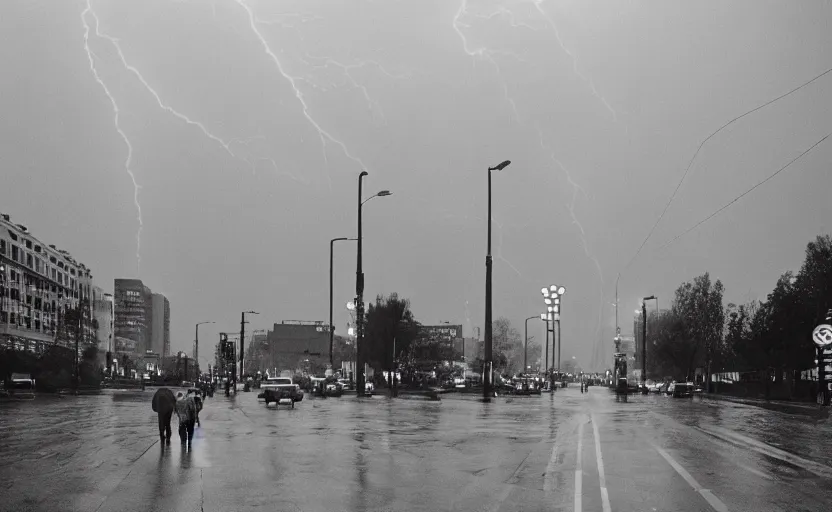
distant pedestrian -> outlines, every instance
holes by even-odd
[[[170,443],[171,433],[171,420],[176,404],[176,398],[171,390],[167,388],[159,388],[154,395],[152,401],[152,410],[158,414],[158,421],[160,437],[163,442]]]
[[[199,415],[203,407],[203,400],[201,394],[198,390],[191,390],[188,394],[189,398],[193,399],[196,409],[195,421],[197,426],[201,426]]]
[[[195,423],[197,414],[195,402],[192,397],[186,395],[181,391],[176,394],[176,412],[179,419],[179,431],[180,439],[182,444],[186,443],[190,446],[193,436]]]

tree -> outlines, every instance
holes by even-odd
[[[667,377],[688,380],[693,372],[697,362],[702,360],[703,348],[701,344],[692,342],[686,329],[685,322],[679,314],[672,309],[652,316],[649,322],[647,360],[649,372],[657,379]]]
[[[378,295],[374,304],[370,303],[366,317],[366,325],[364,339],[364,345],[361,349],[365,360],[375,368],[386,368],[392,371],[394,364],[394,359],[398,359],[410,351],[411,346],[418,337],[419,325],[416,321],[410,308],[409,300],[399,298],[395,292],[386,297]]]
[[[723,334],[725,311],[722,304],[724,288],[720,280],[712,284],[709,274],[706,273],[695,278],[692,283],[683,283],[676,291],[672,311],[682,322],[685,341],[697,347],[692,355],[691,364],[704,364],[705,370],[706,386],[709,386],[714,356],[720,346]]]
[[[492,345],[494,368],[507,373],[513,373],[518,369],[522,367],[523,361],[523,347],[522,338],[518,330],[513,327],[508,319],[504,317],[500,317],[493,322],[492,333]]]

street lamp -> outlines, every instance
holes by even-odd
[[[528,338],[528,322],[529,320],[538,318],[538,316],[530,316],[525,321],[525,334],[524,341],[525,339],[524,352],[524,363],[523,367],[524,369],[524,373],[526,373],[527,367],[527,360]],[[541,317],[542,320],[542,314]]]
[[[329,277],[329,329],[330,333],[329,348],[329,360],[330,368],[334,370],[333,361],[333,344],[334,338],[333,315],[333,246],[336,241],[342,241],[357,240],[353,238],[340,237],[338,238],[331,239],[330,244],[330,254]]]
[[[206,321],[200,322],[195,324],[195,337],[194,354],[194,358],[198,367],[199,364],[199,353],[198,326],[206,324],[214,324],[214,321]]]
[[[363,344],[364,330],[364,304],[363,300],[364,282],[364,277],[362,265],[362,208],[363,204],[375,197],[383,197],[391,195],[391,191],[383,190],[363,201],[362,189],[363,177],[368,175],[368,172],[362,171],[359,176],[358,185],[357,244],[356,297],[357,295],[356,306],[356,328],[357,332],[356,337],[356,385],[358,397],[364,395],[365,389],[364,382],[365,384],[361,349]]]
[[[488,212],[487,217],[487,244],[486,267],[485,306],[485,333],[484,348],[485,364],[487,368],[483,372],[483,397],[485,401],[489,401],[491,397],[493,359],[492,346],[493,329],[492,322],[492,266],[491,243],[491,229],[492,217],[491,212],[492,208],[491,203],[491,171],[501,171],[511,164],[511,160],[505,160],[496,166],[488,168],[487,205]]]
[[[646,301],[651,300],[657,300],[657,296],[651,295],[651,296],[643,298],[642,307],[643,320],[642,329],[643,329],[642,334],[642,383],[644,386],[643,393],[647,393],[646,384],[647,371],[646,360],[646,356],[647,338],[646,340],[647,326]]]
[[[246,324],[245,317],[246,314],[252,314],[259,315],[259,313],[254,311],[243,311],[241,314],[240,341],[240,380],[244,379],[244,344],[245,322]],[[235,394],[236,392],[236,381],[235,383]],[[235,373],[235,380],[236,378],[236,371]]]

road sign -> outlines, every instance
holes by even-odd
[[[813,330],[812,337],[815,344],[820,347],[824,347],[832,344],[832,325],[826,324],[819,325]]]

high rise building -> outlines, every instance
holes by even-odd
[[[114,299],[112,294],[103,292],[101,288],[94,285],[92,295],[92,311],[99,354],[99,361],[103,366],[107,366],[107,353],[113,351],[114,329]]]
[[[124,356],[136,361],[152,348],[152,291],[138,279],[115,279],[114,286],[114,311],[115,315],[114,326],[114,356],[121,361]]]
[[[157,293],[152,293],[152,316],[151,343],[150,350],[165,357],[170,355],[170,305],[168,300],[164,295]]]
[[[0,213],[0,347],[40,353],[49,346],[55,344],[74,349],[76,337],[79,333],[79,352],[84,350],[87,344],[95,342],[91,308],[92,282],[93,277],[90,270],[83,264],[76,261],[68,252],[42,242],[31,234],[26,226],[12,223],[10,215]],[[78,309],[82,315],[78,324],[67,325],[65,313],[71,309]]]

